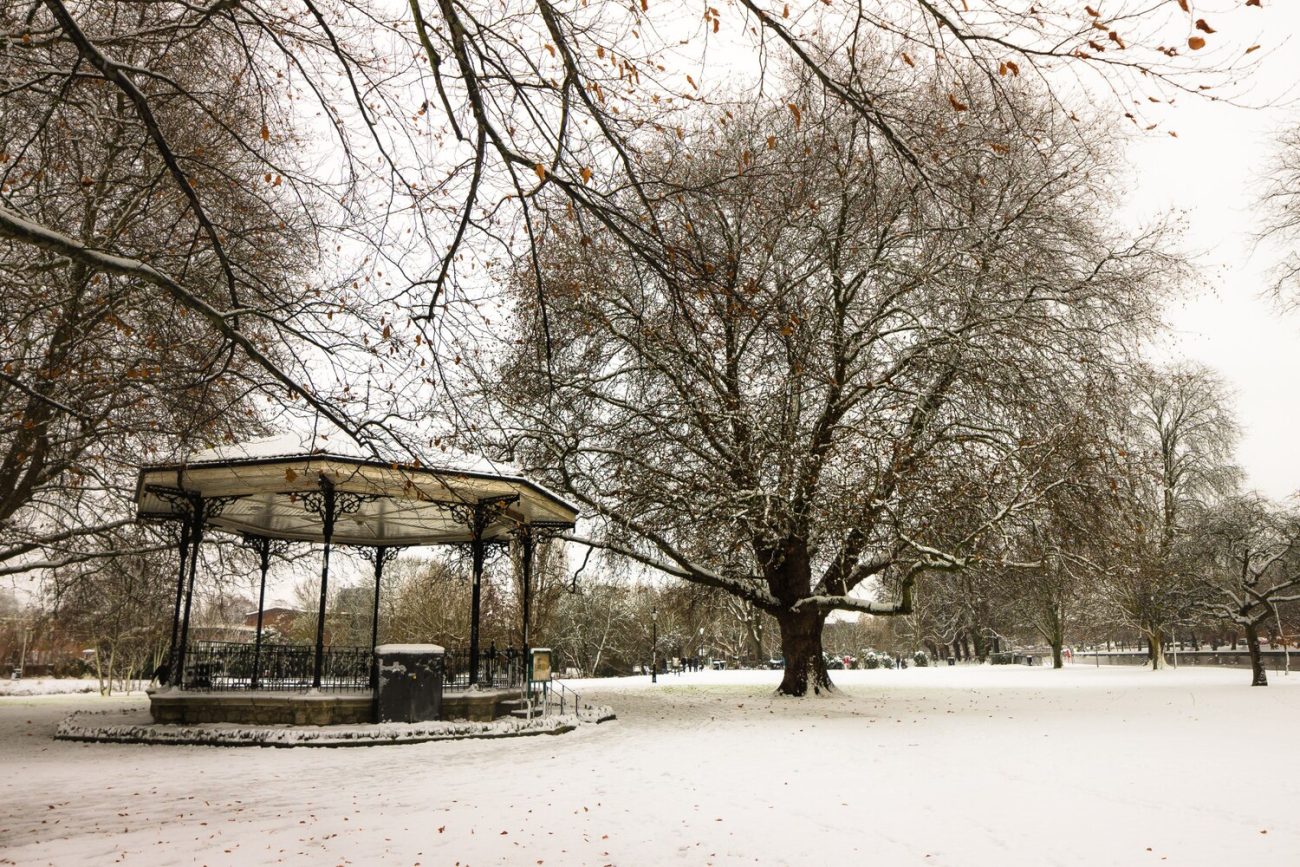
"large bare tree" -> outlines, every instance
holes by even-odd
[[[516,296],[523,338],[490,386],[508,405],[500,425],[532,465],[596,516],[601,530],[592,541],[698,583],[722,588],[777,618],[787,665],[781,691],[795,695],[829,687],[819,640],[827,614],[837,609],[879,614],[907,612],[918,575],[967,568],[981,559],[989,534],[1061,481],[1052,474],[1059,430],[1044,430],[1039,415],[1108,367],[1132,328],[1148,321],[1165,262],[1145,236],[1118,241],[1092,219],[1104,200],[1094,153],[1025,95],[1014,134],[991,112],[970,111],[955,121],[945,93],[921,76],[888,103],[890,112],[934,133],[926,144],[938,158],[928,179],[920,180],[857,113],[820,99],[814,81],[801,90],[801,112],[728,112],[679,136],[668,133],[642,156],[644,221],[669,238],[655,266],[628,255],[610,234],[556,208],[540,248],[546,307],[524,280]],[[543,328],[552,334],[550,355],[536,351]]]

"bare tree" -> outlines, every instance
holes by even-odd
[[[1024,511],[1007,535],[1007,543],[1017,552],[1013,559],[1028,564],[1008,571],[1008,587],[1018,619],[1034,636],[1050,645],[1054,669],[1063,667],[1063,651],[1068,637],[1087,618],[1106,569],[1112,565],[1118,518],[1112,497],[1113,465],[1107,456],[1117,445],[1113,438],[1116,420],[1128,412],[1120,376],[1110,376],[1094,384],[1088,392],[1076,395],[1067,414],[1071,423],[1058,426],[1061,431],[1053,458],[1058,463],[1054,474],[1064,480],[1042,496],[1034,509]],[[1061,410],[1057,408],[1044,414],[1046,420]]]
[[[168,602],[170,598],[171,571],[159,557],[133,553],[129,548],[116,556],[74,567],[93,570],[94,576],[81,581],[66,575],[62,581],[66,588],[53,612],[52,628],[81,642],[83,648],[93,651],[91,663],[99,681],[101,694],[111,694],[117,688],[130,693],[135,680],[148,680],[166,652]]]
[[[1259,497],[1237,496],[1217,506],[1196,525],[1197,547],[1204,560],[1196,575],[1206,594],[1201,601],[1204,610],[1212,616],[1229,622],[1244,629],[1252,667],[1252,686],[1267,686],[1267,678],[1261,659],[1260,629],[1268,621],[1278,619],[1278,606],[1300,600],[1300,523],[1295,515],[1282,512]]]
[[[1197,595],[1187,541],[1188,528],[1218,499],[1234,491],[1239,475],[1230,458],[1238,433],[1223,382],[1207,368],[1183,364],[1162,370],[1139,367],[1133,378],[1133,412],[1127,430],[1118,432],[1113,460],[1113,557],[1106,572],[1107,594],[1117,613],[1148,641],[1153,669],[1164,667],[1164,645],[1170,630],[1195,612]]]
[[[879,614],[907,612],[918,575],[973,566],[985,536],[1053,484],[1045,459],[1053,447],[1033,438],[1027,421],[1081,383],[1091,367],[1105,368],[1129,326],[1145,323],[1161,260],[1146,237],[1115,243],[1088,216],[1100,188],[1083,182],[1093,157],[1047,116],[1024,111],[1046,124],[1036,142],[998,130],[996,116],[975,114],[954,125],[944,95],[920,82],[889,108],[937,131],[930,145],[946,157],[941,188],[916,183],[900,162],[877,158],[878,134],[849,113],[805,93],[803,118],[759,112],[665,138],[643,159],[649,208],[642,219],[673,239],[654,269],[624,255],[610,235],[556,213],[539,250],[547,277],[545,310],[525,288],[517,295],[524,338],[490,389],[508,395],[507,433],[535,467],[605,523],[597,543],[746,600],[777,618],[787,667],[781,691],[796,695],[829,687],[819,645],[823,619],[836,608]],[[552,334],[550,357],[535,352],[543,328]],[[1055,135],[1055,156],[1044,160],[1037,144]],[[874,585],[886,587],[888,600],[863,594]]]
[[[635,590],[623,582],[604,575],[585,581],[575,592],[559,598],[555,615],[546,640],[556,649],[566,666],[593,676],[628,673],[634,665],[650,664],[651,644],[650,604],[641,605]]]

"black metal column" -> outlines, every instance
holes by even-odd
[[[259,555],[260,561],[260,583],[254,657],[250,688],[257,689],[259,685],[260,667],[260,653],[263,639],[264,607],[266,584],[270,558],[270,539],[265,537],[254,537],[253,543]]]
[[[657,684],[657,608],[652,608],[652,649],[651,682]]]
[[[187,515],[179,521],[178,541],[179,563],[171,633],[166,662],[168,669],[166,677],[167,686],[177,681],[175,666],[181,617],[181,610],[184,592],[190,536],[190,519]]]
[[[335,492],[333,483],[322,474],[320,481],[322,499],[321,503],[322,533],[324,545],[314,663],[313,668],[313,688],[320,689],[324,652],[324,633],[326,614],[329,564],[336,513],[335,508]]]
[[[521,586],[522,608],[522,640],[524,655],[524,664],[527,665],[530,640],[531,589],[534,553],[534,535],[531,527],[525,525],[520,527],[519,536],[521,547]]]
[[[472,582],[470,641],[469,682],[471,686],[477,684],[479,677],[479,638],[481,595],[481,585],[485,556],[485,548],[483,537],[486,521],[486,509],[481,505],[475,505],[471,524]]]
[[[380,592],[384,563],[389,554],[389,548],[381,546],[375,550],[374,587],[374,593],[372,617],[372,640],[371,645],[372,649],[379,644],[377,640],[379,623]]]
[[[206,513],[206,504],[201,496],[191,496],[190,528],[190,545],[188,587],[185,598],[179,646],[177,653],[176,667],[172,682],[178,684],[183,688],[185,684],[184,677],[192,603],[196,572]]]

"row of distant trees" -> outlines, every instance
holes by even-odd
[[[658,657],[710,655],[736,663],[759,664],[779,654],[765,618],[722,593],[676,584],[641,585],[590,569],[576,583],[561,561],[559,547],[543,548],[530,608],[532,645],[553,647],[563,667],[591,675],[619,675],[650,663],[653,635],[658,634]],[[170,579],[163,560],[147,565],[136,562],[137,573],[120,575],[120,587],[103,579],[78,585],[86,591],[65,595],[57,609],[20,606],[11,596],[0,597],[0,665],[17,667],[25,646],[29,674],[64,676],[98,675],[106,693],[140,678],[147,680],[165,655],[170,633]],[[435,642],[463,652],[468,646],[471,601],[467,562],[455,557],[398,559],[388,567],[380,594],[380,642]],[[256,597],[247,585],[226,577],[200,586],[193,615],[192,640],[252,641]],[[483,648],[522,647],[522,612],[510,562],[503,556],[483,584],[481,628]],[[372,638],[373,585],[363,581],[332,590],[326,622],[327,641],[336,646],[367,646]],[[315,640],[317,591],[308,578],[293,589],[290,615],[268,620],[263,636],[266,642],[308,644]]]

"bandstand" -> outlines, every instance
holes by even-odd
[[[374,722],[378,671],[374,650],[379,644],[379,602],[384,567],[400,549],[414,546],[459,545],[469,549],[472,575],[469,647],[446,655],[442,716],[487,720],[508,711],[525,683],[534,551],[539,538],[573,528],[578,510],[556,495],[512,469],[481,459],[459,456],[428,465],[379,460],[336,438],[305,438],[289,434],[193,453],[179,463],[142,467],[135,496],[139,520],[171,523],[176,529],[178,565],[168,658],[160,677],[163,686],[151,693],[151,711],[156,722],[201,723],[207,722],[325,724]],[[234,534],[257,553],[261,576],[255,641],[251,644],[193,640],[191,616],[202,542],[211,530]],[[277,546],[309,542],[321,546],[320,585],[313,646],[265,643],[263,618],[267,572]],[[342,545],[360,549],[373,565],[374,595],[369,647],[327,647],[326,612],[332,551]],[[481,585],[488,548],[513,542],[519,546],[523,648],[479,647]]]

